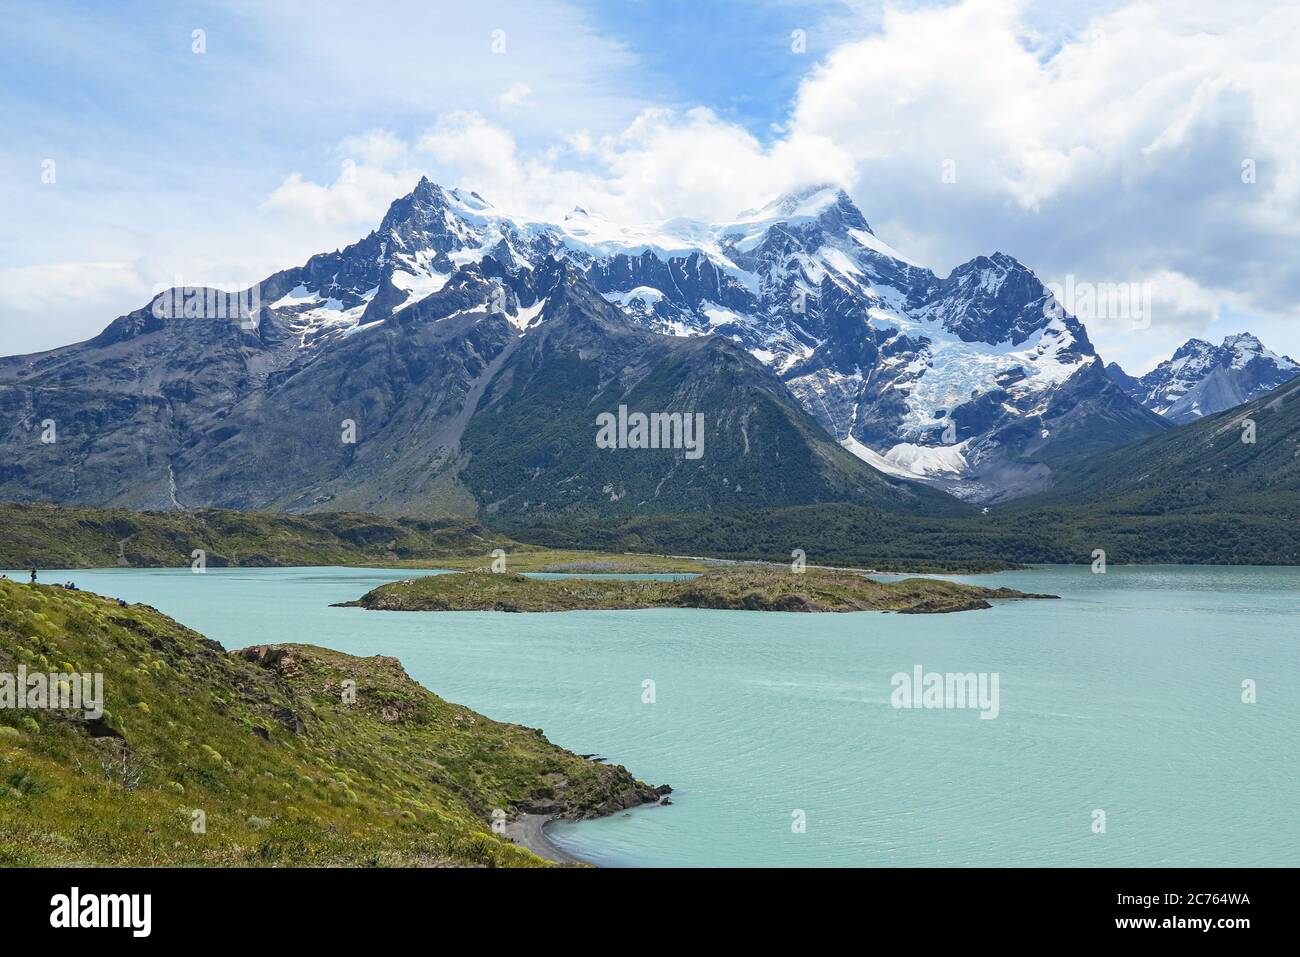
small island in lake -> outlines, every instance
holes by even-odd
[[[374,610],[534,612],[655,608],[685,608],[801,612],[892,611],[902,613],[940,613],[990,608],[993,600],[1045,599],[1059,596],[1023,593],[1009,588],[988,588],[928,578],[910,578],[896,582],[879,582],[850,571],[811,569],[797,575],[788,569],[747,569],[710,571],[690,579],[677,581],[580,578],[538,579],[510,573],[468,572],[442,574],[380,585],[353,602],[342,603],[337,607],[361,607]]]

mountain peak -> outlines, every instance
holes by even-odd
[[[446,208],[446,191],[423,175],[413,190],[391,203],[380,225],[380,232],[386,232],[427,214],[430,210]]]
[[[1221,348],[1235,352],[1261,352],[1266,351],[1261,341],[1254,335],[1248,332],[1244,332],[1224,337]]]
[[[1051,294],[1032,270],[1010,255],[996,250],[992,255],[979,255],[957,266],[931,289],[925,309],[949,331],[958,335],[963,341],[997,343],[1008,341],[1018,345],[1056,320],[1056,314],[1047,307]],[[1065,321],[1080,355],[1092,353],[1092,347],[1082,326],[1070,317]]]
[[[836,232],[854,228],[871,232],[865,218],[844,189],[832,183],[819,183],[788,191],[759,208],[743,211],[736,221],[737,225],[784,222],[791,225],[811,221],[817,221]]]
[[[1240,366],[1258,358],[1284,372],[1291,370],[1300,369],[1300,365],[1287,356],[1278,354],[1268,349],[1257,336],[1247,332],[1226,336],[1220,348],[1233,365]]]
[[[1251,332],[1225,336],[1220,346],[1196,337],[1189,339],[1175,351],[1173,355],[1136,381],[1129,391],[1132,396],[1148,408],[1175,422],[1186,422],[1248,401],[1294,378],[1300,370],[1300,364],[1270,351]]]
[[[1279,358],[1265,348],[1260,340],[1251,333],[1240,333],[1234,335],[1226,336],[1218,350],[1221,363],[1240,366],[1250,362],[1256,358],[1273,359]]]
[[[1033,271],[1011,255],[996,251],[990,255],[980,254],[954,268],[944,282],[965,285],[973,283],[986,293],[996,295],[1010,277],[1015,277],[1017,283],[1029,283],[1035,288],[1041,285]]]
[[[1032,271],[1016,258],[1001,251],[995,251],[992,255],[985,258],[1001,267],[1009,269],[1015,269],[1027,271]]]
[[[792,209],[814,198],[822,199],[829,197],[836,201],[847,198],[847,193],[835,184],[828,182],[824,182],[806,186],[788,191],[772,202],[784,208]]]
[[[1178,359],[1198,355],[1202,355],[1216,350],[1213,344],[1205,340],[1197,338],[1189,338],[1185,343],[1178,347],[1171,358]]]

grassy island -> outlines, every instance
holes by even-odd
[[[533,612],[654,608],[683,608],[802,612],[893,611],[903,613],[938,613],[990,608],[990,600],[1052,598],[1057,596],[1028,594],[1005,588],[992,589],[934,579],[911,578],[896,582],[879,582],[855,573],[811,568],[798,575],[787,569],[749,568],[710,571],[689,580],[665,581],[576,578],[543,580],[515,574],[472,572],[437,575],[386,584],[343,606],[358,606],[373,610]]]

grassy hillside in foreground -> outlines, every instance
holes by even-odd
[[[549,743],[539,730],[497,722],[441,699],[412,681],[393,657],[360,658],[305,645],[264,646],[231,653],[147,606],[127,606],[87,593],[0,581],[0,673],[103,672],[104,717],[95,722],[80,712],[0,708],[0,864],[12,866],[126,865],[429,866],[449,865],[534,866],[543,860],[490,832],[493,808],[586,818],[657,799],[657,793],[619,767],[588,761]],[[343,703],[341,691],[345,680],[355,681],[355,704]],[[205,813],[206,834],[193,833],[194,811]]]
[[[798,575],[789,570],[748,569],[709,572],[687,581],[603,580],[580,579],[540,580],[512,574],[455,573],[391,583],[375,588],[351,604],[374,610],[536,612],[652,608],[687,608],[798,612],[894,611],[904,613],[938,613],[990,608],[988,600],[1056,597],[1026,594],[1010,589],[990,589],[933,579],[911,579],[885,584],[851,573],[809,569]]]

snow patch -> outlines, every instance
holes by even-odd
[[[711,304],[702,310],[711,328],[730,323],[746,324],[746,318],[733,310]]]
[[[890,448],[884,456],[885,460],[914,476],[958,476],[968,467],[965,455],[966,442],[942,446],[923,446],[911,443],[901,443]]]
[[[639,299],[648,306],[652,307],[664,299],[664,295],[660,290],[646,286],[638,286],[624,292],[613,292],[603,295],[606,300],[623,307],[627,309],[633,300]]]
[[[923,446],[910,443],[901,443],[892,447],[883,456],[851,436],[842,440],[840,444],[847,450],[881,472],[897,477],[914,480],[935,477],[955,477],[961,475],[968,467],[965,452],[969,440],[949,446]]]
[[[906,257],[895,249],[882,241],[871,232],[855,228],[848,231],[851,238],[860,245],[874,253],[896,260],[910,266],[921,268],[918,263]]]
[[[507,320],[522,332],[526,331],[533,323],[541,313],[548,300],[544,298],[539,300],[531,306],[519,308],[514,316],[506,314]]]
[[[303,284],[299,284],[279,299],[270,304],[269,308],[279,309],[302,305],[320,301],[319,295],[308,290]]]

